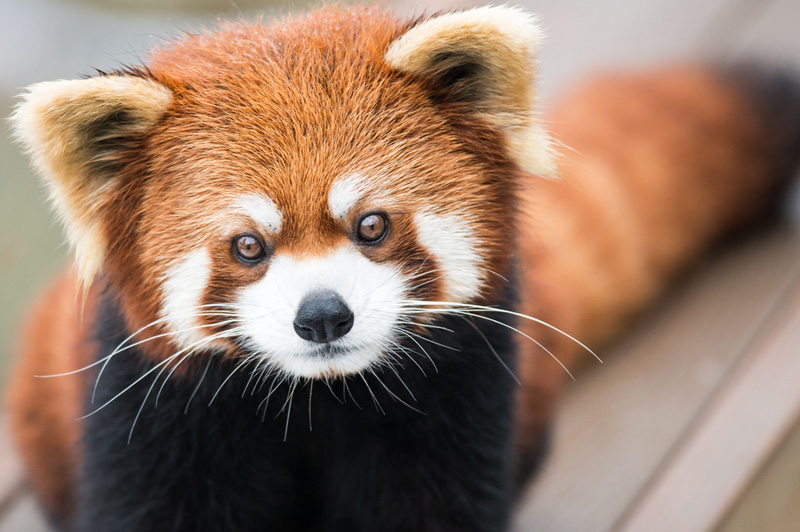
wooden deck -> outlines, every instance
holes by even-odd
[[[794,503],[800,495],[796,468],[789,465],[800,458],[800,447],[782,449],[781,444],[792,440],[800,407],[800,231],[784,227],[769,232],[723,253],[686,279],[661,306],[650,313],[618,348],[605,356],[606,363],[581,376],[566,398],[556,432],[553,456],[520,513],[518,530],[595,531],[611,530],[632,532],[737,530],[737,508],[759,498],[786,497],[787,504],[774,499],[775,509],[757,505],[750,512],[761,512],[774,519],[776,511],[784,513],[784,528],[752,528],[748,530],[800,530],[800,513]],[[762,481],[774,458],[782,462],[770,482]]]
[[[649,313],[615,350],[602,354],[606,362],[583,373],[565,398],[556,429],[553,455],[517,513],[516,531],[590,532],[601,531],[684,532],[785,531],[800,530],[800,403],[800,226],[788,220],[723,250],[685,277],[660,306]],[[550,35],[541,55],[544,101],[550,101],[568,84],[604,66],[638,65],[674,58],[764,57],[794,66],[800,73],[800,2],[793,0],[615,0],[539,1],[519,2],[540,16]],[[0,532],[37,532],[48,530],[22,480],[20,469],[0,427]],[[165,28],[182,19],[180,13],[152,16],[152,28]],[[78,40],[92,37],[92,28],[73,28],[68,32]],[[71,76],[62,72],[43,72],[35,80]],[[77,24],[78,16],[64,16],[68,24]],[[32,5],[51,6],[44,0],[34,0]],[[141,14],[135,32],[145,24]]]

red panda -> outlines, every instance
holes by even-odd
[[[379,8],[329,8],[267,24],[229,23],[210,33],[187,36],[153,52],[147,64],[85,79],[33,85],[13,115],[16,132],[42,176],[76,253],[77,273],[64,276],[35,308],[7,399],[13,432],[37,494],[54,522],[63,530],[400,531],[504,531],[516,493],[544,455],[547,427],[568,366],[621,331],[629,317],[654,297],[670,277],[723,233],[757,216],[790,172],[786,157],[797,153],[798,129],[784,131],[798,117],[799,90],[787,80],[780,109],[763,110],[740,76],[707,68],[683,67],[600,79],[571,95],[544,119],[535,114],[535,56],[541,35],[534,18],[515,8],[489,7],[404,21]]]

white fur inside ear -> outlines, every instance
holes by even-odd
[[[462,61],[465,66],[476,67],[471,82],[478,95],[472,102],[475,112],[503,131],[507,138],[509,154],[522,169],[544,175],[554,175],[556,170],[551,154],[550,140],[535,117],[536,54],[542,39],[542,34],[535,17],[518,8],[489,6],[434,17],[415,26],[391,44],[385,56],[388,65],[400,71],[434,79],[446,73],[448,66]]]
[[[485,54],[490,53],[513,68],[518,68],[519,60],[533,62],[543,36],[535,17],[519,8],[503,6],[487,6],[468,10],[440,15],[421,22],[391,44],[385,58],[389,65],[399,70],[416,73],[424,72],[439,53],[458,52]]]
[[[415,214],[414,219],[420,243],[427,249],[436,260],[444,280],[446,300],[453,302],[467,302],[480,294],[484,279],[481,268],[481,256],[477,239],[468,222],[454,214],[439,214],[429,211],[422,211]]]
[[[96,141],[143,134],[161,117],[172,101],[172,93],[165,87],[153,81],[132,76],[111,75],[81,80],[64,80],[31,85],[11,117],[15,136],[26,148],[36,169],[44,178],[50,197],[66,227],[69,239],[74,248],[81,276],[85,284],[90,283],[105,254],[106,239],[98,220],[105,193],[113,180],[113,176],[93,175],[91,167],[101,161],[114,160],[114,146]]]

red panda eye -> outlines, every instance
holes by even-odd
[[[241,259],[247,262],[252,262],[257,261],[264,257],[266,254],[263,244],[258,239],[251,235],[242,235],[235,238],[233,247],[236,255]]]
[[[362,217],[358,223],[357,232],[359,240],[368,243],[375,243],[379,241],[386,235],[388,227],[388,221],[385,214],[380,213],[373,213]]]

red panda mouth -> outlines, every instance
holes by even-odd
[[[333,358],[341,356],[346,356],[354,350],[343,346],[328,344],[324,344],[313,350],[312,350],[307,354],[311,357],[326,358]]]

